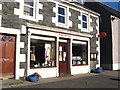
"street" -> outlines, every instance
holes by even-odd
[[[66,80],[50,82],[49,83],[37,84],[39,83],[32,85],[22,86],[16,87],[19,88],[118,88],[118,87],[120,84],[120,77],[118,77],[120,74],[119,75],[118,72],[119,71],[114,71],[110,72],[103,72],[99,74],[94,75],[85,77],[80,77]],[[120,70],[119,72],[120,73]]]

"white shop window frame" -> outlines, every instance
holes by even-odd
[[[67,28],[69,28],[68,23],[69,18],[68,14],[69,10],[69,7],[63,4],[57,3],[56,4],[56,9],[57,7],[56,14],[56,26]],[[58,14],[59,16],[58,11],[58,7],[63,8],[65,11],[65,24],[63,23],[58,22]]]
[[[55,37],[50,37],[48,36],[48,37],[45,37],[45,36],[37,36],[37,35],[32,35],[32,34],[30,34],[30,42],[31,42],[31,39],[36,39],[36,40],[44,40],[44,41],[54,41],[55,43],[57,43],[55,42]],[[32,68],[30,67],[30,53],[29,53],[29,62],[28,63],[29,63],[28,67],[29,66],[29,69],[33,69],[34,70],[34,69],[46,68],[46,67],[35,67],[35,68]],[[55,66],[52,67],[52,66],[48,67],[47,68],[53,68],[53,67],[56,67],[56,61],[55,62],[54,64],[55,64]],[[31,47],[31,44],[29,46]],[[30,49],[30,48],[29,48]],[[56,60],[56,59],[55,59]]]
[[[86,16],[87,20],[88,21],[83,21],[82,18],[82,16],[81,17],[82,22],[81,23],[82,27],[81,31],[84,32],[90,32],[89,27],[89,13],[85,12],[82,12],[82,15],[83,15]],[[83,22],[87,23],[87,28],[83,28]]]
[[[36,21],[38,21],[36,17],[38,13],[37,9],[37,5],[39,5],[36,3],[40,3],[38,1],[40,0],[34,0],[33,11],[33,16],[29,16],[24,14],[24,6],[27,6],[24,4],[24,0],[21,0],[20,3],[20,12],[21,14],[19,16],[20,18],[30,20],[38,22]]]

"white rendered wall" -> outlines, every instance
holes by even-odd
[[[89,66],[87,65],[85,66],[72,66],[71,71],[71,75],[79,74],[88,73],[89,73]]]
[[[115,18],[112,22],[112,49],[113,53],[112,51],[113,57],[113,70],[117,70],[120,69],[120,60],[118,59],[120,56],[118,52],[118,47],[119,49],[118,45],[120,42],[117,40],[119,40],[118,35],[119,35],[118,32],[120,29],[119,25],[120,19],[116,17]],[[112,15],[112,17],[113,17],[113,16]]]

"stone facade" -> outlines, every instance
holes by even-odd
[[[39,20],[38,22],[24,19],[20,18],[19,19],[19,15],[15,15],[14,13],[14,9],[16,8],[19,9],[19,7],[20,3],[18,2],[3,2],[2,5],[2,27],[18,29],[21,29],[22,25],[27,25],[25,24],[29,23],[37,25],[41,25],[55,28],[59,28],[65,30],[77,32],[85,34],[84,33],[86,32],[81,32],[81,29],[78,28],[78,24],[81,24],[81,20],[78,19],[78,16],[81,16],[81,12],[75,10],[71,8],[69,8],[69,10],[71,14],[70,18],[68,19],[72,21],[72,27],[67,28],[61,27],[56,26],[53,22],[52,24],[52,17],[55,17],[56,15],[54,11],[53,13],[53,9],[56,5],[56,3],[52,2],[39,2],[43,5],[43,9],[40,9],[38,13],[43,15],[43,20]],[[96,43],[97,39],[96,35],[98,30],[96,28],[97,24],[96,22],[97,18],[93,16],[91,16],[89,17],[93,20],[92,21],[90,24],[91,27],[93,27],[93,31],[89,33],[87,31],[86,33],[94,36],[91,38],[90,39],[90,52],[99,52],[95,49],[99,46]],[[21,69],[25,69],[25,73],[27,69],[27,55],[28,54],[27,50],[28,52],[28,31],[26,31],[26,34],[21,34],[20,37],[20,42],[24,42],[24,48],[21,48],[20,50],[20,54],[25,54],[26,56],[25,60],[26,60],[25,62],[20,62],[20,67]],[[97,64],[96,61],[91,61],[91,69],[94,69],[96,64]],[[25,75],[26,77],[26,72]],[[1,14],[1,10],[0,12]]]

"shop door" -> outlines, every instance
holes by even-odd
[[[69,66],[69,59],[68,61],[69,57],[69,53],[67,53],[71,50],[68,50],[68,44],[66,43],[59,43],[59,76],[64,76],[68,75],[70,71],[69,72],[69,68],[70,64]]]
[[[0,65],[1,67],[0,72],[2,75],[3,76],[10,75],[14,75],[14,66],[15,52],[15,36],[4,35],[0,35]]]

